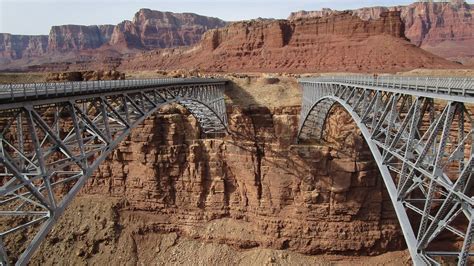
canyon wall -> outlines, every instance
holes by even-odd
[[[131,22],[127,20],[115,25],[88,26],[66,25],[53,27],[45,45],[45,36],[38,36],[42,41],[41,46],[35,41],[28,41],[28,36],[20,38],[22,42],[3,37],[3,46],[0,41],[0,70],[33,71],[64,71],[108,68],[126,70],[149,70],[200,69],[212,72],[229,71],[286,72],[317,72],[340,71],[363,72],[396,72],[419,68],[457,68],[461,66],[443,59],[447,58],[469,65],[474,58],[473,43],[472,6],[458,1],[451,3],[418,2],[408,6],[363,8],[351,11],[338,11],[327,9],[320,11],[304,11],[293,13],[288,20],[259,19],[228,24],[222,20],[188,13],[179,14],[142,9],[136,13]],[[407,42],[407,37],[417,46],[426,50],[419,49]]]
[[[48,38],[48,52],[68,52],[84,50],[95,49],[100,47],[106,44],[110,41],[112,33],[114,30],[115,26],[111,25],[94,25],[90,26],[76,25],[64,25],[60,26],[53,26],[50,31]]]
[[[48,48],[48,37],[40,35],[38,36],[18,35],[14,35],[5,33],[0,33],[0,63],[4,63],[8,60],[20,59],[24,57],[31,57],[40,56],[46,53]]]
[[[384,7],[373,7],[357,9],[351,11],[352,14],[364,20],[375,20],[379,19],[382,13],[390,11],[400,11],[402,20],[405,26],[405,35],[414,44],[426,50],[442,57],[466,63],[474,58],[474,22],[473,18],[474,14],[474,5],[471,5],[461,0],[453,0],[448,2],[418,1],[412,4],[406,6]],[[311,17],[321,17],[341,13],[341,11],[326,9],[319,11],[301,11],[291,13],[289,19],[292,20]]]
[[[228,26],[206,32],[199,44],[190,48],[159,50],[141,54],[122,60],[119,69],[126,70],[168,69],[191,68],[214,72],[218,71],[237,72],[247,71],[268,72],[288,72],[305,73],[326,71],[379,72],[391,72],[417,68],[457,68],[457,64],[431,54],[409,43],[404,36],[404,25],[400,18],[400,11],[381,13],[379,19],[363,20],[349,12],[343,12],[327,16],[293,20],[256,20],[232,23]]]
[[[125,53],[130,51],[193,45],[199,41],[203,33],[208,30],[225,26],[226,22],[216,18],[202,16],[190,13],[178,13],[154,11],[149,9],[140,9],[134,16],[132,21],[125,20],[117,25],[93,25],[89,26],[77,25],[69,25],[53,26],[48,36],[44,35],[36,36],[0,34],[0,59],[4,62],[11,60],[25,59],[43,56],[52,57],[67,53],[76,53],[100,48],[113,50],[121,53]]]

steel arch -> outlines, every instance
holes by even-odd
[[[68,85],[62,84],[64,94],[51,94],[52,87],[45,86],[43,90],[36,90],[32,98],[25,93],[13,102],[0,98],[0,218],[8,223],[0,228],[0,256],[2,265],[10,263],[8,256],[13,251],[8,249],[8,237],[24,230],[36,233],[33,239],[22,253],[16,263],[20,265],[25,265],[67,207],[94,171],[129,134],[136,126],[163,106],[175,103],[182,105],[196,118],[204,135],[215,134],[225,134],[227,130],[227,120],[224,96],[225,80],[200,79],[178,80],[154,80],[98,83],[98,87],[89,87],[89,90],[76,92]],[[125,85],[118,88],[118,84]],[[84,84],[75,83],[80,86]]]
[[[472,192],[473,138],[472,115],[467,105],[474,98],[457,87],[449,88],[450,93],[436,97],[436,93],[429,93],[428,87],[420,90],[405,80],[395,83],[398,78],[388,77],[392,82],[383,82],[371,77],[359,77],[300,79],[303,90],[303,104],[301,112],[298,140],[313,139],[321,139],[327,114],[334,104],[338,103],[348,111],[360,129],[375,159],[393,204],[414,263],[418,265],[429,264],[438,264],[437,260],[441,256],[457,256],[459,265],[466,265],[471,248],[473,215],[472,210],[473,203]],[[462,239],[464,243],[456,250],[432,250],[430,245],[437,236],[449,231],[452,242]],[[462,98],[450,92],[465,93]],[[405,88],[401,89],[399,85],[404,82]],[[433,85],[427,82],[427,87]],[[442,83],[447,81],[439,79]]]

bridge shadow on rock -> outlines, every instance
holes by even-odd
[[[330,227],[329,231],[341,230],[343,237],[333,239],[334,247],[330,252],[349,254],[377,254],[392,250],[404,250],[405,246],[395,213],[370,152],[362,137],[357,133],[356,126],[351,120],[337,121],[332,131],[325,134],[331,139],[322,143],[312,143],[304,145],[293,145],[296,138],[298,122],[299,106],[272,108],[262,105],[247,93],[247,99],[250,103],[245,108],[235,107],[229,111],[230,128],[232,144],[227,143],[228,149],[230,145],[236,146],[231,152],[236,153],[251,153],[251,162],[245,166],[253,168],[253,173],[238,171],[241,176],[252,175],[256,192],[253,199],[264,214],[268,208],[273,215],[285,216],[308,221],[319,219]],[[327,252],[327,248],[310,238],[308,247],[305,252],[312,254]],[[357,233],[374,235],[363,241],[351,239]],[[280,248],[294,248],[295,240],[286,239]],[[237,87],[239,96],[246,95],[245,89]],[[347,221],[346,227],[336,229],[341,221]],[[309,221],[308,227],[317,230]],[[290,208],[297,208],[296,212],[289,211]],[[304,206],[295,207],[296,203]],[[314,233],[315,238],[319,235]]]
[[[329,169],[333,177],[333,183],[332,187],[334,194],[334,203],[336,211],[348,211],[354,213],[357,220],[374,219],[378,219],[381,233],[380,237],[374,244],[375,248],[382,252],[405,249],[406,245],[398,221],[395,211],[391,202],[390,198],[371,152],[360,131],[350,115],[342,106],[335,104],[328,112],[322,134],[322,144],[331,148],[331,161]]]

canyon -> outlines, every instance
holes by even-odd
[[[32,258],[31,265],[58,264],[169,264],[178,265],[212,264],[267,265],[296,264],[300,265],[346,263],[412,265],[397,217],[372,154],[352,118],[341,106],[335,106],[327,117],[322,142],[296,142],[302,94],[296,79],[323,72],[388,73],[413,70],[402,75],[426,75],[428,69],[438,69],[434,75],[473,76],[474,56],[473,6],[459,0],[448,2],[419,2],[406,6],[365,8],[347,11],[324,10],[294,12],[286,19],[258,19],[234,22],[188,13],[174,13],[140,9],[131,20],[114,25],[71,25],[53,26],[49,35],[28,36],[0,34],[0,72],[39,72],[26,74],[0,73],[0,83],[33,82],[53,82],[167,77],[222,77],[230,80],[225,92],[229,130],[228,135],[206,135],[201,133],[196,119],[181,105],[169,105],[147,119],[128,136],[97,169]],[[8,243],[21,252],[23,237],[19,235]],[[11,254],[14,260],[20,254]]]
[[[193,260],[184,254],[206,248],[208,264],[236,260],[231,254],[240,254],[240,264],[250,263],[251,253],[275,250],[263,263],[299,261],[303,264],[318,261],[318,257],[305,255],[324,255],[326,261],[348,259],[359,260],[353,256],[381,254],[393,250],[391,259],[410,263],[407,254],[399,251],[404,249],[404,242],[396,216],[369,150],[349,115],[339,108],[332,110],[325,133],[327,144],[309,143],[294,144],[298,122],[299,106],[295,104],[299,94],[293,79],[273,79],[272,85],[267,78],[233,78],[234,82],[226,92],[230,131],[228,136],[202,138],[197,121],[180,106],[168,106],[156,115],[144,121],[113,153],[100,167],[82,190],[80,195],[35,254],[32,265],[59,263],[120,264],[179,263],[192,264]],[[267,98],[254,98],[253,90],[241,88],[242,84],[266,89]],[[275,103],[275,97],[283,97],[285,93],[297,95],[284,103]],[[215,250],[225,249],[225,257],[215,256]]]
[[[230,135],[207,136],[200,133],[197,122],[182,106],[168,106],[133,130],[131,134],[99,168],[49,235],[31,261],[33,265],[74,263],[79,264],[192,264],[197,262],[205,264],[228,263],[241,265],[291,263],[303,264],[316,263],[353,262],[371,264],[387,263],[409,265],[410,261],[394,211],[375,163],[367,146],[349,114],[337,105],[329,114],[321,143],[311,142],[295,143],[300,110],[301,93],[294,79],[282,76],[230,74],[222,76],[232,80],[225,92]],[[13,240],[20,250],[22,242],[20,237]]]

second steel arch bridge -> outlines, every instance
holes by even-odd
[[[303,100],[298,137],[299,141],[321,139],[327,116],[331,108],[338,104],[347,110],[359,128],[368,145],[377,164],[395,210],[413,261],[416,265],[438,265],[443,257],[455,257],[459,265],[467,265],[470,256],[474,255],[471,248],[474,226],[473,170],[474,150],[473,114],[474,106],[474,78],[438,78],[387,76],[383,77],[361,76],[338,76],[300,79],[299,82],[303,88]],[[433,245],[439,237],[443,239],[443,246]]]

